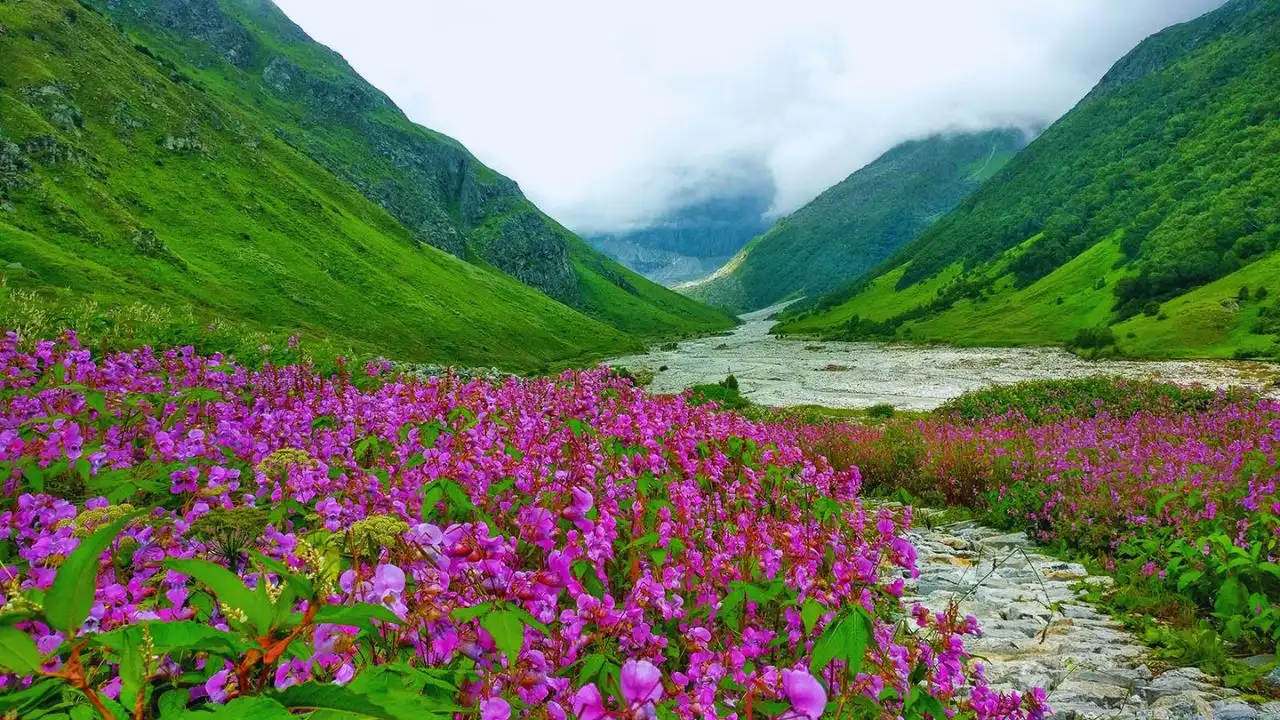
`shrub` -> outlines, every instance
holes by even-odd
[[[1154,317],[1158,315],[1161,307],[1159,302],[1153,300],[1147,302],[1143,307],[1143,314],[1149,317]]]
[[[1080,329],[1068,344],[1069,347],[1085,350],[1095,350],[1115,345],[1116,341],[1113,330],[1109,327],[1103,327]]]
[[[893,405],[885,403],[870,406],[866,411],[867,415],[872,418],[885,419],[892,418],[896,411]]]

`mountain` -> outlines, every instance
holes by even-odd
[[[874,267],[956,205],[1002,167],[1027,142],[1023,131],[1007,129],[973,133],[947,134],[903,143],[826,191],[758,237],[710,277],[677,288],[691,297],[739,312],[763,308],[785,299],[819,295],[841,286]]]
[[[768,230],[772,222],[765,218],[773,203],[775,188],[767,169],[763,169],[745,186],[682,206],[656,221],[640,228],[617,233],[583,234],[584,239],[591,245],[621,263],[655,281],[669,286],[703,277],[723,265],[752,238]]]
[[[268,0],[45,0],[0,4],[0,241],[11,287],[66,288],[109,304],[193,305],[200,312],[271,328],[294,327],[406,359],[492,363],[523,369],[634,348],[643,336],[727,328],[733,320],[667,290],[608,259],[534,207],[513,182],[483,165],[456,141],[412,123],[387,97],[364,81],[337,54],[314,42]]]
[[[1232,0],[1218,10],[1150,37],[1117,63],[1086,97],[965,202],[859,283],[791,316],[778,330],[844,337],[897,337],[971,344],[1069,343],[1146,356],[1251,356],[1276,354],[1278,308],[1266,297],[1280,292],[1280,162],[1280,0]]]

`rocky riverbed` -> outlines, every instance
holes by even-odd
[[[1022,691],[1044,686],[1056,718],[1113,718],[1125,720],[1188,720],[1200,717],[1227,720],[1280,720],[1280,701],[1259,706],[1245,703],[1238,693],[1196,669],[1182,668],[1156,673],[1149,667],[1148,649],[1114,620],[1080,599],[1077,589],[1083,583],[1111,583],[1111,578],[1090,576],[1083,566],[1038,554],[1024,533],[1006,534],[968,522],[930,529],[915,529],[908,534],[919,552],[920,577],[907,581],[907,606],[917,601],[935,611],[944,610],[953,599],[961,600],[961,612],[976,616],[984,634],[968,644],[973,655],[985,658],[986,676],[997,689]]]
[[[1110,375],[1222,387],[1242,384],[1266,390],[1280,375],[1280,366],[1263,363],[1218,361],[1086,361],[1058,348],[962,348],[893,344],[810,341],[769,336],[776,307],[742,316],[744,321],[731,335],[684,341],[675,348],[613,359],[610,364],[635,370],[648,369],[657,373],[652,388],[656,392],[677,392],[695,384],[718,382],[733,373],[746,397],[756,403],[773,406],[818,405],[837,408],[857,408],[886,402],[902,409],[928,410],[961,393],[987,386],[1020,381]]]

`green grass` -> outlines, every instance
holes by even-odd
[[[792,334],[820,334],[834,329],[856,315],[870,320],[879,321],[887,320],[903,312],[925,304],[937,297],[937,292],[961,274],[963,268],[958,264],[923,282],[899,290],[895,287],[906,268],[898,268],[873,279],[863,290],[848,301],[826,310],[813,309],[786,320],[777,327],[778,332]]]
[[[1114,269],[1121,256],[1118,242],[1112,240],[1099,243],[1045,277],[1026,287],[1018,290],[1011,275],[1005,275],[991,285],[995,292],[979,300],[961,299],[950,309],[904,325],[899,332],[901,337],[924,341],[943,340],[960,345],[1010,345],[1067,343],[1079,330],[1108,324],[1114,302],[1112,286],[1125,271]],[[1098,278],[1104,279],[1103,287],[1097,287]]]
[[[0,242],[0,268],[13,288],[39,290],[54,307],[65,303],[64,292],[111,308],[141,302],[157,307],[190,308],[194,317],[222,319],[264,332],[297,331],[335,346],[368,348],[399,359],[500,366],[518,371],[577,364],[640,348],[642,336],[693,334],[730,327],[731,319],[627,272],[542,215],[509,182],[479,163],[452,139],[412,125],[386,99],[342,123],[307,105],[310,96],[267,93],[260,74],[269,57],[280,53],[324,82],[374,93],[335,54],[309,41],[272,12],[251,10],[239,0],[222,3],[234,19],[249,13],[258,54],[251,68],[237,69],[207,45],[124,18],[127,36],[98,14],[68,0],[36,3],[0,3],[0,22],[6,29],[0,73],[0,141],[20,146],[24,163],[15,185],[0,178]],[[468,263],[422,242],[450,229],[463,233],[524,218],[531,246],[550,238],[564,246],[572,279],[586,288],[571,308],[504,274],[483,256]],[[405,152],[456,162],[477,201],[470,205],[436,190],[401,173],[374,146],[383,132]],[[439,206],[438,224],[426,234],[406,224],[410,205],[428,215],[430,202]],[[169,137],[198,139],[201,149],[187,152],[164,147]],[[404,204],[374,201],[371,188],[390,188],[391,198],[409,192]],[[73,107],[80,120],[68,121],[58,107]]]
[[[1280,292],[1280,255],[1274,254],[1220,279],[1162,304],[1160,308],[1166,319],[1139,315],[1114,326],[1119,345],[1127,353],[1138,355],[1167,355],[1173,357],[1215,357],[1230,358],[1242,353],[1275,356],[1277,339],[1274,335],[1256,334],[1253,329],[1263,308],[1274,303],[1276,294]],[[1261,287],[1267,288],[1270,297],[1265,301],[1252,300],[1242,303],[1235,299],[1242,285],[1254,292]]]

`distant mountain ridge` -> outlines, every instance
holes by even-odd
[[[752,238],[768,230],[773,222],[765,217],[773,205],[775,189],[770,181],[729,194],[720,195],[679,208],[646,227],[617,233],[584,234],[584,239],[594,247],[621,263],[655,281],[669,286],[701,277],[712,272],[735,254]]]
[[[777,223],[771,230],[755,238],[722,268],[709,277],[678,287],[682,292],[713,305],[740,312],[766,307],[783,300],[826,293],[870,270],[952,208],[996,172],[1028,141],[1024,132],[1013,128],[983,132],[942,134],[900,144]]]
[[[635,347],[639,337],[705,331],[731,326],[730,318],[660,287],[598,253],[527,201],[515,183],[483,165],[457,141],[411,123],[386,96],[363,80],[335,53],[312,40],[268,0],[47,0],[0,5],[0,207],[0,258],[23,267],[14,280],[35,287],[68,287],[104,298],[186,303],[263,325],[290,325],[382,348],[410,359],[514,362],[520,366]],[[508,277],[546,294],[525,292]]]
[[[1280,165],[1274,160],[1280,152],[1280,0],[1232,0],[1219,9],[1151,36],[1117,63],[1086,98],[1010,162],[1000,174],[863,280],[808,307],[795,309],[779,331],[819,333],[835,337],[894,337],[976,344],[1066,343],[1146,356],[1276,356],[1280,351],[1274,294],[1280,290]]]

